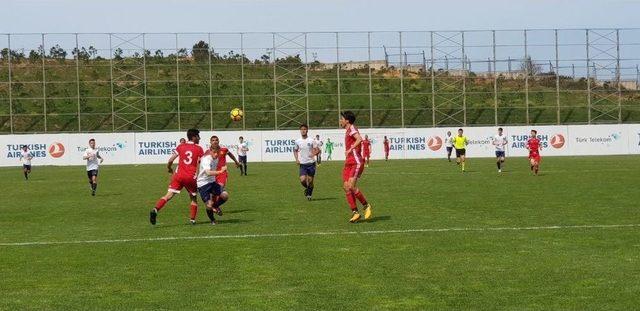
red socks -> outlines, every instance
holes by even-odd
[[[164,206],[167,202],[167,200],[163,198],[162,198],[156,203],[156,207],[155,207],[157,211],[160,211]]]
[[[190,206],[190,218],[191,220],[195,220],[197,213],[198,206],[197,205],[192,203]]]
[[[354,195],[363,206],[367,204],[367,201],[363,194],[361,193],[359,189],[354,193]]]
[[[352,211],[357,211],[357,207],[355,199],[355,196],[352,191],[350,191],[345,193],[347,201]]]

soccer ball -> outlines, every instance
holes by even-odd
[[[233,121],[238,121],[242,120],[243,116],[243,112],[242,110],[238,108],[231,109],[230,116]]]

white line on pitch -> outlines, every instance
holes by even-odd
[[[457,228],[433,228],[411,229],[384,230],[362,231],[339,231],[317,232],[291,233],[242,234],[240,235],[210,235],[200,236],[168,237],[143,238],[123,239],[85,240],[55,241],[40,241],[24,242],[0,243],[0,246],[22,246],[55,245],[82,244],[118,243],[163,241],[186,240],[221,239],[236,239],[259,238],[288,237],[321,236],[355,235],[382,234],[396,234],[417,233],[440,232],[463,232],[515,231],[538,230],[586,229],[630,228],[640,228],[640,224],[614,224],[610,225],[569,225],[518,227],[505,227],[467,228],[463,227]]]

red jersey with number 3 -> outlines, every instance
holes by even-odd
[[[350,125],[346,131],[345,140],[345,149],[351,149],[354,144],[355,144],[356,140],[355,136],[360,133],[354,125]],[[362,162],[361,148],[354,148],[346,157],[345,164],[349,165],[350,164],[358,164]]]
[[[527,142],[527,146],[529,150],[529,157],[539,157],[540,141],[538,138],[530,138]]]
[[[184,177],[191,177],[195,179],[197,174],[198,167],[200,158],[204,155],[204,150],[198,145],[192,142],[188,142],[179,145],[176,149],[179,158],[179,162],[177,171],[177,175]]]

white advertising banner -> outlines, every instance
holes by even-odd
[[[627,130],[629,141],[629,153],[632,154],[640,154],[640,124],[631,124],[627,125]]]
[[[575,126],[569,127],[569,143],[573,155],[604,155],[629,154],[629,137],[626,129],[627,125],[622,125],[616,124],[614,125],[602,125],[580,126]]]
[[[507,151],[507,156],[528,156],[528,151],[526,147],[532,129],[537,130],[537,136],[540,141],[541,150],[540,151],[541,156],[562,156],[571,154],[568,138],[567,126],[513,126],[504,128],[507,135],[508,142]]]
[[[82,155],[90,138],[96,139],[96,144],[105,160],[104,165],[115,164],[132,164],[165,163],[179,143],[180,138],[185,138],[185,132],[157,132],[151,133],[42,134],[22,135],[0,135],[0,166],[20,166],[21,146],[26,145],[34,157],[32,165],[85,165]],[[541,156],[596,155],[640,154],[640,124],[617,125],[533,126],[503,126],[508,142],[506,150],[508,156],[527,156],[526,143],[531,129],[535,128],[541,141]],[[457,135],[457,127],[449,128],[360,129],[362,136],[368,135],[371,145],[371,159],[384,159],[383,139],[386,135],[390,143],[390,159],[441,158],[447,157],[444,141],[447,131],[451,131],[452,135]],[[301,136],[298,130],[280,131],[201,131],[201,146],[205,149],[209,147],[209,140],[212,135],[218,136],[222,146],[229,148],[232,153],[236,154],[240,135],[247,142],[249,150],[247,159],[251,162],[293,161],[294,140]],[[468,136],[467,156],[472,157],[495,157],[495,148],[492,143],[493,136],[497,134],[497,127],[464,127],[464,135]],[[312,130],[308,131],[311,137],[319,136],[323,143],[322,150],[323,159],[327,159],[326,142],[330,139],[334,144],[332,160],[344,160],[345,156],[344,136],[346,132],[342,129],[320,130]]]

